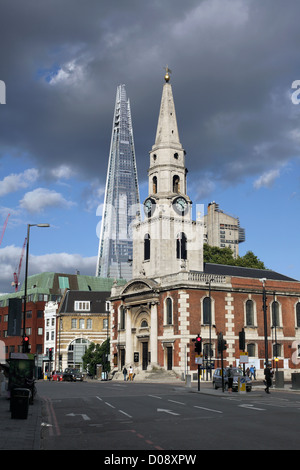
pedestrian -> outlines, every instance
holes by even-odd
[[[269,394],[270,393],[269,389],[272,385],[272,382],[273,372],[270,366],[271,365],[267,365],[264,371],[265,379],[265,386],[266,384],[265,392]]]
[[[129,380],[132,381],[133,381],[133,370],[132,366],[130,366],[129,371]]]
[[[127,379],[127,370],[125,366],[124,367],[123,371],[124,381],[128,380]]]
[[[227,371],[228,383],[228,392],[230,393],[232,392],[233,380],[233,374],[232,365],[230,365]]]
[[[246,376],[250,377],[250,371],[249,366],[246,370]]]
[[[250,370],[250,377],[251,379],[255,376],[254,369],[253,365],[251,365]]]
[[[254,373],[254,380],[256,380],[256,367],[255,366],[253,367]]]

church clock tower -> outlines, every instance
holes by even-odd
[[[133,230],[133,278],[144,276],[148,278],[157,278],[165,275],[178,273],[183,270],[203,271],[203,235],[201,222],[192,221],[192,203],[187,193],[185,158],[185,152],[180,142],[170,76],[170,71],[167,66],[162,95],[155,142],[150,153],[150,166],[148,172],[149,189],[148,196],[144,202],[145,221],[137,222]]]

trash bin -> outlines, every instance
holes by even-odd
[[[299,390],[300,388],[300,374],[298,373],[293,373],[291,374],[292,380],[292,389],[297,390]]]
[[[16,388],[11,391],[11,405],[10,403],[11,417],[13,419],[27,419],[28,414],[29,402],[30,390],[25,388]]]

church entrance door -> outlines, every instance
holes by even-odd
[[[147,370],[148,362],[148,342],[143,342],[142,345],[142,368],[143,370]]]
[[[173,348],[171,347],[167,347],[167,370],[172,370],[172,364],[173,366],[172,362]]]

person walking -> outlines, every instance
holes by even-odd
[[[265,387],[265,392],[269,394],[269,389],[272,385],[272,382],[273,372],[270,366],[268,365],[267,365],[264,371],[265,379],[266,389]]]
[[[227,371],[228,383],[228,392],[230,393],[232,392],[233,380],[233,376],[232,365],[230,365]]]
[[[123,371],[124,381],[128,380],[127,379],[127,370],[125,366],[124,365]]]
[[[129,380],[132,381],[133,381],[133,370],[132,366],[130,366],[129,371]]]

